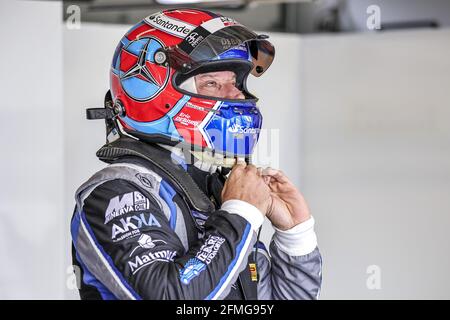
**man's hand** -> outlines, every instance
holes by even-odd
[[[271,199],[269,187],[266,184],[254,165],[248,165],[244,162],[238,162],[233,168],[225,183],[222,193],[222,201],[224,202],[228,200],[242,200],[256,207],[265,216],[270,206]]]
[[[310,217],[310,213],[305,200],[299,191],[281,171],[270,168],[267,168],[261,171],[264,180],[270,189],[270,195],[272,199],[272,204],[266,217],[272,222],[273,226],[281,230],[287,230],[309,219]]]

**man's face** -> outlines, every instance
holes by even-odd
[[[221,71],[217,72],[213,72],[200,74],[195,77],[195,82],[198,94],[202,95],[211,96],[218,98],[229,99],[245,99],[244,95],[236,86],[236,76],[234,72],[230,71]]]

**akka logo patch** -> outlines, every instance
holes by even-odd
[[[162,227],[158,221],[153,214],[149,213],[141,213],[141,214],[128,217],[124,218],[121,218],[118,222],[113,224],[111,228],[111,239],[115,242],[131,238],[136,236],[140,234],[140,229],[144,227]]]
[[[143,195],[137,191],[128,193],[124,194],[121,196],[117,196],[111,199],[106,210],[105,215],[105,224],[115,218],[123,215],[130,212],[141,211],[150,209],[150,201]]]
[[[195,27],[195,26],[180,20],[173,18],[167,16],[162,13],[157,13],[147,17],[146,16],[145,21],[152,26],[158,29],[166,32],[172,35],[182,38],[186,37]]]
[[[170,71],[168,66],[162,66],[155,63],[154,56],[156,51],[164,47],[162,43],[157,39],[153,37],[143,37],[130,42],[127,46],[122,49],[120,57],[120,67],[119,78],[123,89],[130,98],[139,101],[147,101],[152,99],[158,95],[167,85]]]

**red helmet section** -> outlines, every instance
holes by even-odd
[[[150,38],[160,42],[163,47],[175,46],[184,39],[176,33],[182,29],[175,24],[180,21],[180,26],[187,24],[194,28],[217,16],[212,13],[191,9],[165,10],[162,15],[155,14],[152,23],[161,28],[156,28],[150,24],[148,18],[131,29],[122,39],[118,54],[118,73],[112,70],[110,81],[112,97],[115,102],[120,101],[128,118],[141,122],[149,122],[164,118],[184,95],[173,88],[171,79],[176,70],[150,62],[153,57],[145,57],[145,68],[159,88],[153,97],[146,99],[137,99],[129,94],[120,78],[138,64],[139,56],[131,50],[127,50],[127,45],[142,39]],[[185,140],[197,144],[201,141],[202,147],[207,145],[198,130],[196,125],[204,119],[212,105],[198,99],[193,98],[172,118],[176,128]],[[135,130],[119,117],[122,126],[129,131]],[[145,82],[145,74],[137,74],[133,76]],[[200,110],[205,106],[207,110]],[[192,141],[193,136],[197,139]]]

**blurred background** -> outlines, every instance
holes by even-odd
[[[69,224],[74,204],[73,195],[78,186],[103,165],[95,156],[95,152],[104,142],[104,124],[85,120],[85,107],[103,107],[103,97],[109,86],[109,67],[115,47],[122,36],[132,25],[151,13],[173,6],[203,7],[233,17],[243,24],[269,35],[277,50],[275,61],[263,78],[252,80],[249,87],[260,99],[266,133],[261,136],[261,146],[270,146],[269,152],[261,152],[257,159],[261,165],[272,165],[285,171],[305,195],[315,219],[319,245],[324,261],[322,299],[449,299],[450,263],[450,0],[414,0],[254,1],[248,0],[214,1],[145,0],[24,1],[2,0],[0,4],[0,37],[3,41],[0,53],[0,106],[2,114],[0,172],[0,299],[79,299],[71,269]],[[263,241],[269,242],[273,231],[267,222],[263,230]]]

